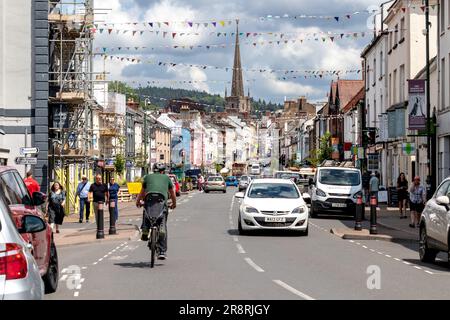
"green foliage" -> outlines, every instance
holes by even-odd
[[[332,158],[332,154],[333,150],[331,144],[331,134],[328,132],[321,137],[320,142],[319,149],[314,150],[311,152],[311,156],[307,159],[306,160],[311,163],[312,166],[316,167],[326,160],[331,160]]]
[[[124,155],[118,154],[115,159],[114,164],[116,172],[120,175],[125,169],[125,160],[123,156]]]

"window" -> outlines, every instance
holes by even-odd
[[[446,80],[445,82],[446,76],[446,71],[445,58],[442,58],[441,63],[441,104],[440,102],[441,109],[445,109],[446,105],[446,92],[445,88]]]
[[[27,190],[23,183],[22,178],[18,180],[14,172],[7,172],[0,177],[0,188],[3,194],[6,201],[7,205],[17,205],[26,204],[31,205],[32,203],[31,199]]]
[[[450,181],[447,181],[443,183],[436,192],[435,198],[437,198],[441,196],[450,196]]]
[[[164,160],[164,154],[160,154],[160,160]]]
[[[400,68],[400,102],[404,101],[405,99],[405,65],[401,65]]]
[[[375,85],[377,78],[377,71],[376,58],[374,58],[373,63],[373,85]]]
[[[392,74],[389,74],[389,92],[388,94],[389,98],[388,96],[389,102],[389,106],[393,105],[392,104]]]
[[[392,51],[393,45],[393,35],[391,31],[389,34],[389,50]]]
[[[399,32],[398,28],[399,30],[398,26],[399,28],[398,24],[396,25],[395,25],[394,40],[394,45],[397,45],[398,43],[398,30]]]
[[[377,109],[376,98],[374,98],[373,116],[372,125],[374,128],[376,125],[376,121]]]
[[[393,81],[393,96],[392,101],[394,105],[397,101],[397,70],[394,70]]]
[[[380,55],[379,63],[380,69],[379,68],[380,78],[383,76],[383,60],[384,62],[383,55],[383,50],[382,52],[381,50]]]
[[[445,14],[446,16],[445,3],[447,1],[440,1],[440,33],[446,32],[445,31]]]
[[[401,20],[400,25],[400,40],[403,40],[405,37],[405,19],[404,16]]]
[[[366,78],[366,88],[369,88],[370,84],[370,67],[371,66],[367,65],[366,76],[367,80]]]

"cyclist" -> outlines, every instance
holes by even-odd
[[[158,242],[158,246],[159,252],[158,259],[162,260],[166,259],[167,243],[167,219],[168,211],[167,206],[168,194],[173,202],[170,206],[171,210],[176,208],[176,196],[175,189],[171,180],[165,173],[166,167],[164,164],[156,163],[153,169],[154,173],[145,176],[142,186],[142,192],[137,196],[136,205],[138,207],[142,206],[141,200],[145,199],[145,195],[149,193],[154,192],[164,195],[165,204],[164,215],[161,227],[162,228]],[[141,241],[148,241],[149,230],[150,228],[148,219],[145,218],[145,212],[144,210],[142,226],[142,232]]]

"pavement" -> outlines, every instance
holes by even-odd
[[[178,201],[178,207],[169,214],[168,225],[168,260],[162,261],[158,260],[154,268],[150,268],[150,254],[146,243],[139,240],[116,240],[58,248],[60,279],[58,292],[44,296],[48,300],[97,300],[130,300],[200,299],[213,300],[312,300],[342,299],[349,300],[399,299],[404,300],[429,299],[449,299],[450,274],[446,255],[439,254],[436,263],[422,263],[419,259],[417,242],[403,241],[343,240],[330,233],[333,228],[352,228],[354,221],[340,217],[320,216],[309,221],[309,236],[304,236],[280,231],[260,232],[244,236],[239,235],[237,228],[239,200],[233,198],[234,188],[229,188],[226,194],[193,192]],[[129,208],[122,213],[124,222],[138,218],[136,210]]]

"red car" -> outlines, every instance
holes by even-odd
[[[0,166],[0,195],[11,210],[13,220],[20,232],[24,216],[29,215],[37,216],[45,221],[43,212],[40,210],[40,206],[46,202],[46,195],[40,192],[35,192],[31,196],[22,178],[16,169],[10,167]],[[33,234],[25,233],[20,233],[24,240],[33,246],[32,252],[37,264],[45,286],[45,293],[52,293],[56,291],[59,279],[58,260],[57,252],[55,244],[53,240],[53,233],[49,224],[45,222],[46,226],[45,230]]]
[[[175,187],[176,195],[176,196],[180,196],[181,195],[180,190],[180,185],[178,181],[177,176],[173,174],[170,174],[168,175],[169,177],[172,181]]]

